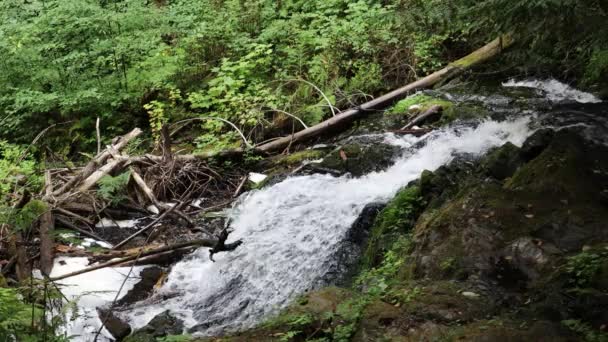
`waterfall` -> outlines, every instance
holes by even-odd
[[[351,226],[367,203],[390,200],[399,189],[420,176],[423,169],[434,170],[452,160],[456,154],[463,153],[479,155],[508,141],[520,146],[532,132],[530,116],[500,122],[488,120],[471,125],[460,125],[436,131],[420,138],[385,135],[385,142],[399,146],[403,152],[388,169],[356,178],[347,176],[314,175],[291,177],[275,185],[243,195],[230,213],[232,233],[229,240],[243,239],[243,243],[237,250],[215,256],[216,263],[209,260],[207,248],[202,248],[173,267],[166,283],[155,296],[132,309],[126,316],[134,328],[141,327],[156,315],[166,310],[183,319],[187,328],[209,335],[250,327],[281,309],[293,298],[307,291],[324,285],[325,274],[337,268],[335,254],[343,242]]]

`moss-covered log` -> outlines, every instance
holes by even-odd
[[[308,139],[337,128],[370,111],[385,108],[405,97],[412,92],[421,89],[428,88],[450,79],[475,65],[480,64],[494,57],[502,52],[506,48],[513,44],[513,40],[510,35],[503,35],[470,54],[456,61],[451,63],[444,68],[423,78],[359,106],[343,112],[325,121],[291,135],[270,142],[257,147],[257,149],[263,152],[267,152],[281,149],[294,142]]]

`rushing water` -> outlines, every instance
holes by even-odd
[[[387,201],[402,187],[419,176],[424,169],[433,170],[450,161],[458,153],[480,154],[507,141],[520,145],[530,133],[530,117],[521,117],[514,120],[501,122],[485,121],[473,127],[461,126],[439,131],[422,138],[403,138],[387,137],[386,141],[396,143],[403,148],[403,153],[389,169],[358,178],[317,175],[293,177],[268,188],[246,194],[231,213],[233,232],[229,239],[242,239],[243,243],[236,251],[219,255],[214,263],[209,260],[207,249],[201,249],[192,257],[175,265],[167,282],[157,296],[168,298],[155,305],[146,305],[130,313],[131,323],[141,327],[155,315],[167,309],[185,320],[186,326],[204,330],[205,334],[214,334],[226,329],[230,330],[248,327],[282,307],[294,296],[322,285],[326,274],[337,267],[335,255],[351,226],[366,204],[378,201]]]
[[[343,251],[350,228],[366,205],[373,202],[387,202],[402,187],[419,176],[424,169],[433,170],[451,161],[456,155],[463,153],[479,155],[508,141],[520,146],[540,122],[542,126],[553,126],[556,121],[555,115],[545,116],[537,120],[531,111],[522,110],[510,120],[494,121],[490,120],[459,125],[435,131],[421,138],[399,137],[389,134],[374,136],[384,142],[398,147],[402,152],[388,169],[356,178],[348,176],[314,175],[292,177],[270,187],[242,195],[230,213],[232,233],[229,240],[243,239],[243,244],[234,252],[216,254],[214,263],[209,260],[208,249],[202,248],[173,267],[165,284],[153,297],[136,305],[122,314],[135,329],[148,323],[155,315],[168,310],[184,321],[187,330],[209,335],[250,327],[284,307],[294,297],[312,289],[325,285],[344,269],[338,256]],[[91,316],[84,319],[79,318],[67,329],[70,334],[86,333],[79,339],[87,342],[86,331],[93,331],[100,324],[93,307],[107,304],[116,293],[124,276],[123,269],[104,270],[119,278],[113,280],[101,272],[82,279],[72,278],[68,283],[73,286],[69,297],[76,298],[84,292],[101,290],[102,277],[105,290],[114,292],[86,294],[78,305]],[[598,103],[599,99],[553,80],[537,81],[524,80],[504,82],[505,87],[533,88],[550,103],[574,102],[583,103]],[[559,126],[577,125],[595,127],[595,120],[589,124],[578,118],[565,117],[558,120]],[[76,261],[57,268],[54,272],[64,273],[79,265]],[[485,103],[496,99],[473,95],[475,100]],[[130,278],[121,295],[134,283]]]

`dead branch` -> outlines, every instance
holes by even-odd
[[[144,257],[157,254],[192,246],[207,247],[214,247],[217,243],[217,239],[199,239],[166,246],[154,249],[146,250],[145,249],[139,253],[115,260],[110,261],[96,265],[77,271],[62,275],[57,277],[49,278],[50,281],[56,281],[82,274],[97,270],[122,264],[140,257]]]
[[[134,238],[143,233],[154,226],[168,215],[173,211],[178,209],[179,205],[175,205],[167,210],[149,224],[128,237],[116,245],[111,249],[116,250],[123,246]]]
[[[94,158],[76,175],[69,181],[67,182],[61,187],[53,192],[53,196],[60,196],[76,186],[81,181],[89,177],[102,165],[111,157],[111,153],[107,149]],[[115,150],[119,151],[125,147],[129,142],[139,136],[142,132],[140,128],[136,128],[127,134],[117,139],[116,143],[112,145]]]
[[[402,131],[408,130],[417,125],[420,125],[430,120],[435,121],[441,117],[443,109],[440,105],[432,105],[429,109],[413,118],[408,124],[401,128]]]
[[[93,233],[80,228],[65,218],[61,216],[58,215],[54,217],[56,221],[67,228],[78,232],[83,235],[96,240],[108,243],[107,241]]]

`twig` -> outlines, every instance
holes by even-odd
[[[100,119],[101,118],[97,117],[96,123],[96,127],[97,145],[97,154],[100,154],[101,152],[101,142],[100,123]]]
[[[91,232],[89,232],[78,227],[72,223],[60,216],[56,216],[55,219],[60,223],[68,228],[72,230],[74,230],[85,236],[92,238],[96,240],[108,243],[107,241],[106,241],[102,238]]]
[[[133,234],[122,241],[116,245],[111,249],[116,250],[123,246],[137,236],[141,234],[152,227],[161,220],[168,215],[173,211],[176,210],[179,205],[175,205],[164,212],[157,218],[149,224]]]
[[[238,186],[233,195],[234,198],[238,197],[238,196],[241,192],[244,186],[245,185],[248,178],[248,175],[244,175],[246,176],[243,176],[241,181]]]
[[[295,119],[306,129],[309,127],[300,119],[300,118],[295,115],[280,109],[271,108],[271,111],[275,111],[289,116]]]

